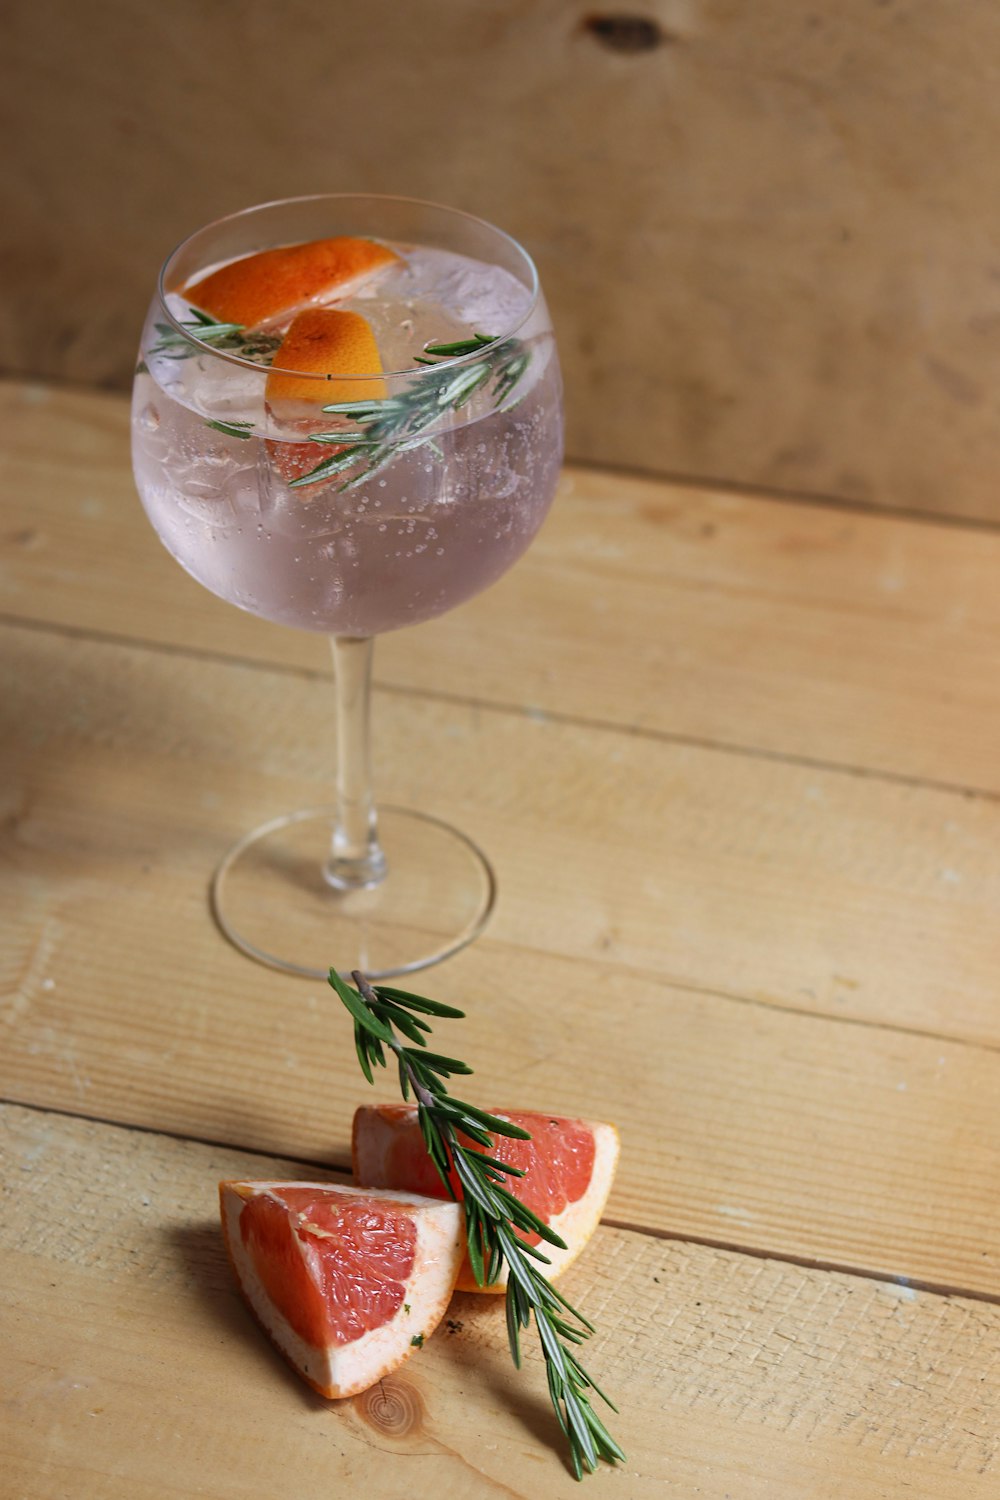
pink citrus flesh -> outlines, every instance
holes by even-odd
[[[550,1263],[543,1271],[551,1278],[561,1273],[581,1251],[596,1228],[608,1198],[620,1150],[618,1134],[611,1124],[529,1111],[497,1109],[492,1112],[531,1133],[529,1142],[496,1135],[491,1154],[525,1174],[508,1180],[509,1189],[566,1242],[565,1250],[541,1242],[538,1234],[522,1235],[527,1243],[540,1246]],[[448,1194],[425,1148],[414,1105],[361,1106],[354,1115],[352,1151],[355,1178],[363,1187],[406,1189],[447,1200]],[[498,1282],[481,1288],[466,1257],[455,1283],[460,1290],[502,1292],[506,1283],[506,1265]],[[462,1191],[452,1172],[452,1186],[459,1199]]]
[[[334,1398],[357,1394],[397,1367],[429,1337],[447,1308],[464,1252],[459,1206],[407,1192],[380,1191],[298,1182],[224,1182],[219,1185],[223,1232],[238,1287],[261,1327],[295,1369],[319,1394]]]

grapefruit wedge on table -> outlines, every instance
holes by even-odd
[[[530,1141],[495,1136],[491,1155],[523,1171],[525,1176],[509,1178],[508,1188],[566,1241],[565,1251],[545,1243],[541,1247],[551,1264],[539,1267],[550,1280],[575,1259],[597,1226],[608,1197],[620,1149],[617,1131],[610,1124],[537,1113],[499,1109],[492,1112],[530,1132]],[[367,1189],[405,1189],[429,1196],[447,1199],[448,1194],[426,1150],[420,1129],[415,1105],[362,1106],[355,1111],[352,1136],[353,1167],[356,1181]],[[505,1289],[507,1268],[504,1264],[499,1281],[485,1287],[479,1286],[466,1257],[457,1278],[456,1289],[500,1293]],[[538,1235],[523,1235],[528,1244],[540,1244]],[[474,1142],[463,1139],[463,1144],[479,1149]],[[461,1188],[455,1183],[456,1195],[461,1198]]]
[[[287,1360],[322,1395],[336,1399],[360,1392],[397,1367],[431,1334],[447,1308],[465,1246],[461,1210],[456,1203],[430,1200],[410,1192],[380,1191],[296,1182],[221,1182],[220,1201],[224,1239],[240,1290],[259,1323]]]
[[[321,298],[348,296],[369,278],[400,259],[395,252],[371,240],[350,236],[337,237],[283,246],[239,258],[178,289],[188,302],[220,321],[251,328],[270,322]]]

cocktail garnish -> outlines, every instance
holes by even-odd
[[[468,340],[427,344],[415,362],[435,369],[392,397],[324,404],[321,411],[353,420],[355,427],[310,433],[305,441],[334,446],[335,453],[289,483],[289,488],[307,487],[344,474],[340,490],[355,488],[388,465],[398,453],[424,445],[436,458],[442,454],[428,432],[447,412],[460,410],[480,388],[489,387],[494,411],[503,407],[528,370],[532,353],[521,339],[498,340],[495,336],[478,333]],[[277,335],[251,333],[240,324],[222,323],[194,308],[194,318],[175,327],[162,323],[155,324],[160,339],[148,352],[178,360],[198,354],[198,343],[270,367],[283,339]],[[252,423],[206,420],[206,425],[233,438],[252,437]],[[450,362],[479,353],[483,356],[454,368]],[[146,370],[143,362],[136,373]]]
[[[388,398],[336,403],[322,407],[325,413],[353,420],[355,428],[309,433],[309,441],[336,445],[339,451],[291,483],[290,487],[305,487],[345,474],[340,490],[355,488],[388,465],[399,452],[426,445],[435,456],[441,456],[428,431],[449,411],[458,411],[479,390],[489,387],[494,410],[503,407],[529,367],[531,354],[521,339],[499,340],[494,336],[477,333],[470,340],[425,345],[419,363],[432,367],[409,387]],[[480,353],[481,358],[453,366],[451,361]]]
[[[426,1039],[432,1029],[424,1017],[462,1018],[461,1010],[385,985],[371,986],[360,972],[353,972],[354,989],[331,968],[328,980],[353,1019],[355,1047],[363,1074],[373,1083],[373,1065],[387,1066],[386,1050],[395,1055],[404,1101],[413,1093],[426,1150],[451,1197],[451,1173],[461,1185],[468,1257],[480,1286],[495,1281],[505,1262],[509,1271],[506,1298],[507,1330],[513,1362],[520,1368],[520,1334],[534,1318],[542,1349],[551,1402],[569,1445],[570,1462],[577,1480],[596,1469],[599,1460],[625,1460],[625,1456],[590,1404],[589,1392],[594,1391],[613,1410],[618,1410],[588,1374],[573,1352],[595,1329],[542,1275],[536,1262],[548,1263],[547,1256],[520,1236],[530,1233],[561,1247],[561,1238],[510,1191],[504,1178],[520,1174],[491,1154],[495,1135],[531,1139],[521,1127],[450,1095],[447,1079],[473,1072],[464,1062],[426,1050]],[[461,1141],[460,1134],[485,1149],[477,1150]],[[406,1046],[400,1036],[416,1045]]]
[[[400,256],[385,244],[357,236],[343,235],[280,246],[240,257],[188,284],[175,288],[189,302],[216,319],[252,327],[282,319],[322,298],[329,299],[335,295],[342,300],[376,275],[399,262]]]
[[[288,404],[322,407],[324,402],[336,399],[359,401],[369,397],[378,399],[386,395],[386,385],[380,378],[383,367],[376,339],[369,321],[357,312],[334,307],[306,309],[296,314],[283,338],[265,386],[265,400],[271,412],[288,411]],[[336,370],[336,377],[326,374]]]

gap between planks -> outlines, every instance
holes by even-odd
[[[634,725],[552,709],[539,710],[530,705],[384,681],[376,676],[372,684],[376,691],[429,702],[449,704],[482,712],[611,733],[616,735],[708,751],[720,755],[799,767],[865,780],[944,793],[968,799],[1000,803],[1000,793],[992,789],[789,752],[785,752],[713,738]],[[97,629],[29,618],[0,610],[0,626],[112,646],[142,650],[158,654],[313,681],[330,683],[331,674],[302,666]]]
[[[602,463],[566,454],[565,466],[590,473],[665,484],[704,493],[719,493],[787,506],[805,506],[811,508],[878,518],[899,520],[912,524],[994,534],[1000,533],[1000,520],[916,509],[911,507],[880,505],[876,502],[853,499],[824,492],[783,489],[727,479],[693,475],[671,469],[655,470],[640,466]]]
[[[820,1259],[743,1243],[739,1240],[675,1233],[631,1220],[604,1215],[599,1223],[611,1228],[670,1243],[689,1244],[745,1256],[752,1259],[786,1264],[810,1270],[841,1275],[943,1297],[957,1297],[1000,1306],[1000,1294],[927,1279],[895,1276],[852,1263]],[[13,1097],[0,1096],[0,1109],[7,1107],[24,1110],[36,1115],[84,1121],[117,1131],[214,1148],[220,1147],[246,1156],[259,1157],[262,1151],[227,1138],[204,1136],[122,1121],[95,1113],[61,1107],[40,1105]],[[282,1150],[279,1154],[283,1160],[314,1171],[319,1164],[313,1159]],[[322,1171],[348,1178],[353,1176],[349,1169],[334,1163],[322,1163]]]
[[[885,1032],[902,1037],[915,1037],[942,1044],[962,1046],[975,1052],[1000,1053],[1000,1043],[901,1024],[859,1015],[842,1015],[792,1004],[779,1003],[760,996],[697,983],[682,977],[667,976],[653,968],[622,962],[621,967],[637,980],[642,979],[683,993],[715,999],[741,1006],[753,1007],[772,1013],[829,1021],[835,1024]],[[505,940],[505,946],[528,957],[535,955],[542,958],[547,956],[547,950],[519,941]]]

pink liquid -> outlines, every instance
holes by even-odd
[[[560,376],[544,305],[521,332],[532,359],[510,401],[497,410],[485,399],[450,415],[433,440],[441,454],[424,445],[398,453],[389,465],[353,489],[341,490],[342,476],[308,488],[290,488],[283,474],[294,476],[297,451],[263,407],[264,372],[247,372],[210,355],[170,363],[147,356],[156,335],[147,328],[144,349],[151,372],[136,376],[133,405],[133,452],[136,480],[145,509],[163,543],[182,566],[210,591],[250,612],[294,627],[345,635],[372,635],[429,619],[458,605],[498,579],[525,551],[545,517],[555,491],[562,451]],[[395,318],[395,338],[418,350],[428,338],[468,336],[459,315],[432,297],[378,306],[377,290],[351,305],[371,317],[382,345]],[[247,422],[249,438],[231,437],[208,426],[206,418]],[[329,427],[331,418],[316,416],[315,425]],[[487,275],[491,268],[464,261]]]

